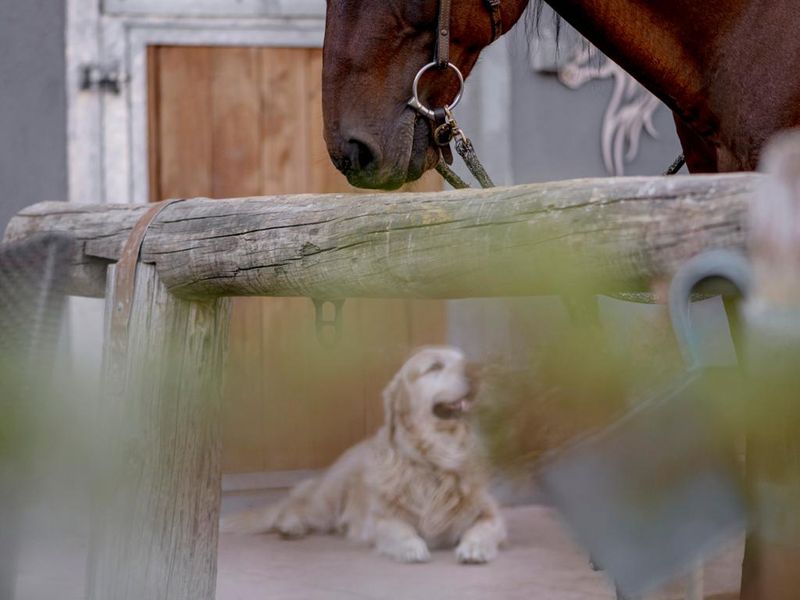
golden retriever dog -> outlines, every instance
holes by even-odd
[[[275,532],[292,539],[312,532],[345,534],[349,539],[370,544],[380,553],[403,562],[424,562],[430,559],[429,549],[453,547],[460,563],[485,563],[496,557],[499,547],[506,538],[505,526],[497,505],[489,493],[477,435],[467,416],[475,398],[475,385],[462,352],[452,347],[426,347],[413,354],[384,390],[385,423],[374,436],[349,449],[321,476],[297,485],[285,500],[267,508],[247,512],[223,519],[222,530],[232,532]]]

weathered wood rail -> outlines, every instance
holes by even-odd
[[[563,293],[574,281],[583,293],[644,290],[652,280],[669,277],[681,262],[702,250],[718,247],[745,249],[747,214],[766,178],[753,173],[729,175],[578,180],[498,189],[424,194],[305,195],[229,200],[193,199],[171,205],[158,216],[145,237],[137,269],[130,334],[124,344],[110,344],[111,330],[106,333],[106,390],[102,404],[104,438],[108,444],[99,531],[95,537],[88,585],[92,600],[159,598],[178,600],[209,600],[214,597],[220,491],[220,377],[227,341],[228,295],[305,296],[319,298],[374,297],[453,298]],[[122,205],[91,206],[45,203],[25,209],[9,223],[6,240],[20,240],[41,232],[67,232],[77,239],[71,260],[68,289],[75,295],[106,296],[107,315],[119,307],[114,288],[106,282],[132,229],[147,207]],[[748,564],[758,564],[759,556],[750,553]],[[786,217],[796,225],[797,214]]]
[[[142,262],[154,264],[161,281],[174,295],[194,299],[244,295],[266,296],[456,298],[560,293],[568,273],[553,274],[553,259],[567,255],[575,258],[576,278],[592,273],[613,291],[642,289],[655,278],[668,277],[683,260],[708,247],[743,247],[743,218],[760,176],[753,174],[577,180],[497,189],[418,194],[309,195],[227,200],[194,199],[168,207],[150,228],[142,249]],[[71,290],[78,295],[103,295],[106,264],[117,260],[122,245],[145,206],[79,206],[48,202],[25,209],[9,224],[7,239],[20,239],[40,231],[67,231],[82,241],[75,254]]]

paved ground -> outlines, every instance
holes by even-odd
[[[295,541],[284,541],[269,535],[242,536],[223,535],[220,542],[218,588],[217,600],[478,600],[589,600],[612,599],[613,595],[602,574],[591,571],[583,553],[570,542],[550,509],[540,506],[523,506],[505,510],[512,542],[493,564],[482,566],[458,565],[450,551],[435,552],[431,563],[422,565],[401,565],[376,555],[369,549],[357,546],[337,537],[317,536]],[[63,519],[54,519],[51,513],[38,512],[26,519],[28,525],[18,567],[16,600],[83,600],[85,596],[83,581],[86,565],[87,540],[85,524],[73,521],[66,527]],[[706,567],[707,599],[728,600],[736,597],[740,570],[741,544],[735,544],[729,551]],[[672,592],[654,594],[646,600],[680,599],[680,586],[673,586]]]
[[[420,565],[401,565],[376,555],[372,551],[335,537],[321,536],[292,541],[286,541],[267,535],[249,536],[223,535],[220,544],[218,600],[416,600],[421,599],[452,600],[588,600],[613,599],[614,595],[602,574],[593,572],[582,552],[571,543],[550,509],[538,505],[505,509],[511,536],[510,545],[493,564],[481,566],[459,566],[450,551],[434,552],[431,563]],[[736,545],[706,567],[706,598],[736,598],[741,560],[740,543]],[[681,598],[679,583],[661,593],[651,595],[648,600]]]

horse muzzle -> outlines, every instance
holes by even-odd
[[[357,129],[342,131],[339,142],[329,145],[329,153],[336,168],[345,175],[351,185],[362,188],[392,190],[417,179],[428,169],[436,164],[436,152],[431,143],[430,127],[427,121],[408,108],[392,133],[382,139],[366,131]]]

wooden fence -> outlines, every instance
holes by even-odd
[[[229,295],[302,296],[324,299],[355,297],[454,298],[563,293],[574,281],[585,292],[645,290],[654,279],[667,279],[680,263],[700,251],[714,247],[745,249],[747,223],[763,230],[794,224],[779,252],[772,246],[776,236],[756,232],[757,252],[772,259],[755,263],[767,275],[758,278],[763,290],[772,289],[768,281],[784,268],[796,269],[800,253],[800,203],[753,201],[768,182],[775,185],[779,178],[753,174],[580,180],[488,190],[396,195],[310,195],[222,200],[192,199],[170,205],[161,212],[147,231],[136,266],[131,316],[124,339],[112,339],[112,324],[106,332],[106,388],[102,409],[107,448],[100,531],[93,544],[89,586],[93,600],[159,598],[198,600],[214,598],[220,491],[220,380],[228,330]],[[109,324],[127,301],[113,284],[114,269],[133,227],[148,207],[121,205],[85,206],[46,202],[23,210],[10,224],[5,239],[19,240],[44,231],[70,232],[76,239],[68,287],[76,295],[105,296]],[[800,298],[797,287],[758,295],[759,307]],[[794,156],[792,183],[781,170],[785,187],[797,184],[799,164],[797,139],[780,152],[782,164]],[[761,216],[747,221],[747,210],[752,204]],[[569,256],[555,271],[553,263]]]

